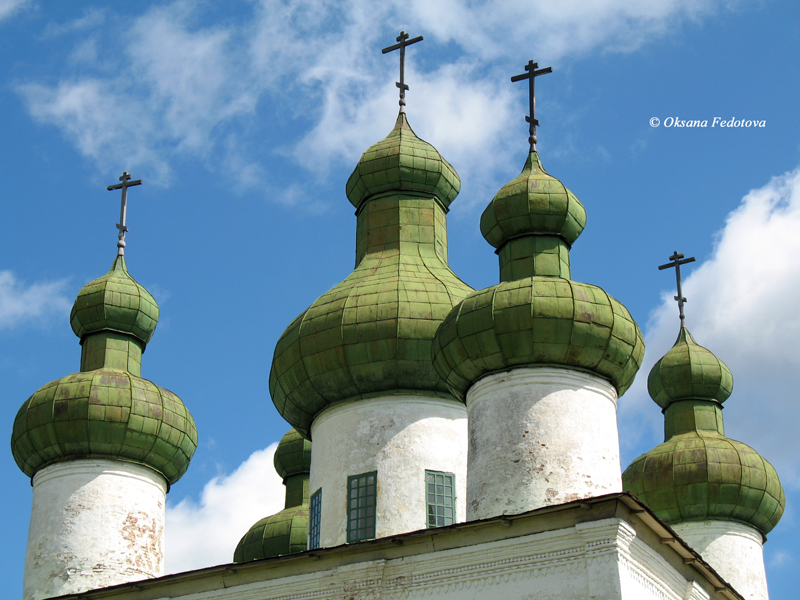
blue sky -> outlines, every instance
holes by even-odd
[[[230,561],[237,540],[254,521],[281,508],[284,493],[271,467],[271,447],[288,428],[269,401],[267,379],[275,341],[292,319],[353,269],[355,218],[344,194],[345,181],[364,149],[390,132],[397,110],[397,57],[380,55],[402,28],[426,40],[408,50],[408,117],[417,134],[437,147],[462,177],[462,192],[449,212],[450,267],[475,289],[498,282],[497,258],[478,232],[479,214],[498,189],[520,171],[526,156],[526,85],[509,83],[530,58],[555,71],[537,80],[540,152],[545,167],[579,197],[588,211],[588,227],[572,249],[573,279],[600,285],[629,308],[645,333],[648,353],[635,385],[619,402],[623,466],[661,441],[661,413],[645,392],[646,372],[673,343],[678,327],[672,274],[656,270],[675,249],[698,259],[684,270],[687,322],[696,339],[730,365],[736,390],[724,406],[727,434],[756,448],[777,467],[787,493],[787,511],[764,548],[772,599],[795,598],[800,530],[796,506],[800,493],[799,315],[800,228],[800,5],[776,1],[602,0],[583,2],[348,1],[121,2],[0,0],[0,179],[3,185],[0,227],[0,374],[4,389],[0,410],[8,436],[19,405],[41,385],[79,369],[79,346],[68,324],[68,311],[81,285],[106,272],[115,255],[119,197],[104,190],[126,169],[146,183],[130,192],[127,262],[132,274],[155,295],[162,318],[144,357],[143,376],[180,395],[197,420],[201,443],[187,475],[169,492],[167,568],[180,570]],[[19,598],[31,498],[30,485],[7,451],[0,463],[4,484],[3,597]],[[712,127],[713,118],[764,121],[764,127]],[[708,121],[708,127],[666,127],[671,119]]]

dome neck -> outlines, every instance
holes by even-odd
[[[309,473],[300,473],[302,474],[292,475],[283,480],[286,487],[285,502],[285,509],[291,508],[297,506],[308,504],[309,498]]]
[[[141,377],[141,360],[145,347],[145,343],[133,336],[118,332],[105,330],[87,335],[81,342],[81,364],[80,371],[85,372],[102,368],[115,370],[126,371],[137,377]]]
[[[682,400],[671,403],[664,411],[665,421],[665,442],[677,435],[694,432],[701,433],[714,433],[724,436],[724,426],[722,412],[722,407],[718,402],[705,400]]]
[[[556,235],[542,235],[532,234],[513,238],[509,240],[496,251],[499,257],[501,282],[512,281],[534,276],[556,277],[570,279],[570,266],[569,247],[564,239]]]
[[[357,213],[356,250],[356,266],[369,254],[391,252],[401,254],[436,256],[444,263],[448,263],[447,244],[446,211],[433,195],[409,192],[389,192],[374,196],[366,201]]]

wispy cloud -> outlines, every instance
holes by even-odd
[[[68,315],[72,303],[64,294],[64,289],[68,281],[64,280],[27,284],[18,280],[12,271],[5,270],[0,272],[0,329],[10,329],[33,322],[39,324],[49,321],[53,316],[64,316]]]
[[[797,311],[797,300],[800,296],[800,238],[795,234],[800,228],[800,172],[799,168],[772,180],[744,197],[739,207],[728,215],[724,228],[718,234],[712,256],[697,267],[685,280],[683,290],[687,299],[687,324],[698,343],[708,348],[728,365],[734,376],[735,390],[725,405],[726,434],[755,448],[774,464],[785,485],[800,487],[800,439],[795,435],[796,424],[800,419],[800,405],[796,400],[796,391],[800,386],[800,355],[797,351],[797,340],[800,336],[800,318]],[[646,394],[646,375],[652,365],[671,347],[678,332],[677,310],[670,291],[663,294],[662,303],[652,314],[646,332],[647,354],[645,363],[635,385],[622,401],[620,411],[623,440],[644,421],[659,429],[662,415]]]
[[[166,528],[166,573],[173,573],[232,562],[234,550],[239,541],[254,523],[283,509],[285,498],[285,489],[273,466],[273,460],[276,444],[272,444],[266,448],[255,452],[231,474],[212,478],[205,486],[199,499],[185,498],[175,505],[168,505]]]
[[[394,81],[379,53],[364,50],[378,47],[388,34],[404,28],[419,32],[440,48],[437,67],[413,71],[418,62],[410,61],[414,85],[410,100],[413,125],[455,163],[465,180],[473,179],[475,189],[497,176],[498,164],[507,165],[502,133],[508,130],[515,97],[505,84],[506,59],[535,56],[554,64],[593,51],[629,51],[717,10],[722,0],[603,0],[550,3],[451,0],[433,3],[420,0],[376,3],[360,0],[347,2],[262,0],[252,4],[252,15],[232,17],[219,26],[203,25],[203,3],[182,0],[156,6],[131,19],[123,37],[101,36],[103,11],[89,11],[70,23],[47,26],[51,36],[81,32],[58,84],[28,81],[16,86],[34,119],[58,127],[75,146],[101,168],[144,168],[150,178],[166,183],[177,158],[201,159],[245,189],[269,182],[270,173],[262,153],[267,152],[301,164],[323,178],[330,167],[354,161],[366,147],[388,133],[396,108]],[[290,134],[282,124],[294,119]]]
[[[0,0],[0,22],[12,16],[25,7],[30,4],[30,0]]]
[[[104,24],[106,20],[108,12],[106,9],[90,8],[83,12],[81,17],[62,23],[49,22],[45,28],[43,34],[46,37],[55,37],[66,34],[94,29]]]

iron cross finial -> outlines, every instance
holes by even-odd
[[[531,151],[536,151],[536,142],[538,141],[536,135],[536,127],[540,123],[535,117],[535,92],[534,81],[535,77],[552,72],[552,68],[549,67],[537,70],[539,64],[530,60],[525,67],[526,73],[511,77],[511,81],[515,82],[528,79],[529,83],[529,106],[530,116],[524,117],[529,124],[529,142]]]
[[[676,271],[677,289],[678,295],[673,298],[678,302],[680,319],[682,329],[685,325],[684,304],[688,301],[682,294],[682,284],[680,270],[680,265],[690,263],[695,261],[695,257],[684,258],[684,255],[675,251],[672,256],[669,257],[670,263],[658,266],[658,270],[662,270],[674,267]]]
[[[399,49],[400,51],[400,81],[395,83],[399,90],[400,97],[399,102],[401,114],[405,112],[405,91],[410,88],[405,83],[404,77],[405,65],[405,47],[423,40],[423,35],[409,40],[409,34],[402,30],[399,35],[395,40],[400,43],[382,49],[383,54]]]
[[[118,256],[124,256],[124,249],[126,244],[125,239],[125,234],[128,230],[126,225],[127,211],[127,188],[142,184],[142,180],[137,180],[131,181],[131,176],[126,170],[119,179],[122,183],[113,185],[107,187],[108,191],[122,189],[121,198],[121,203],[120,222],[115,226],[119,231],[117,244],[118,250]]]

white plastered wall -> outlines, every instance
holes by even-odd
[[[622,490],[616,409],[617,391],[607,380],[585,372],[552,367],[525,367],[483,377],[468,390],[466,400],[469,419],[469,437],[467,519],[473,520],[518,513],[542,507]]]
[[[465,405],[452,401],[429,397],[406,395],[393,395],[357,401],[329,408],[316,418],[311,426],[312,454],[309,491],[312,495],[322,488],[320,531],[320,547],[333,547],[347,542],[347,477],[377,470],[376,537],[383,537],[426,528],[425,470],[432,470],[455,474],[456,501],[456,523],[465,521],[467,442],[467,419]]]
[[[33,479],[33,499],[23,584],[23,600],[36,600],[160,576],[164,573],[163,548],[164,535],[166,482],[161,475],[146,467],[130,463],[100,459],[83,459],[51,465],[37,472]]]
[[[763,556],[763,538],[761,533],[751,526],[731,521],[707,520],[706,521],[688,522],[671,525],[675,532],[697,552],[747,600],[768,600],[768,591]]]

